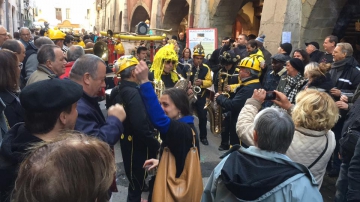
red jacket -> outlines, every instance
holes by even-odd
[[[69,77],[70,71],[75,61],[71,61],[73,62],[68,62],[65,67],[65,73],[59,77],[61,78],[59,79],[68,78]]]

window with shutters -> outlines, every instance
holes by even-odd
[[[56,19],[61,21],[62,23],[62,17],[61,8],[55,8],[56,10]]]

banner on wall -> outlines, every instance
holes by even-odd
[[[217,36],[217,29],[215,28],[188,28],[187,31],[187,47],[189,47],[192,51],[195,45],[201,43],[204,48],[205,54],[205,56],[212,53],[216,48],[217,50],[217,41],[218,43]]]

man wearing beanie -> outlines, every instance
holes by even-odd
[[[262,85],[266,91],[272,91],[276,89],[279,83],[282,76],[287,74],[286,73],[286,69],[285,67],[287,59],[285,55],[281,54],[275,54],[275,55],[271,57],[271,69],[268,69],[268,70],[265,75],[263,80]],[[263,106],[265,107],[269,107],[273,105],[273,101],[264,101]]]
[[[10,201],[9,197],[13,188],[15,180],[17,176],[17,170],[19,165],[26,156],[29,148],[35,143],[45,141],[49,141],[58,136],[61,130],[73,130],[75,125],[78,114],[76,108],[77,102],[81,97],[83,93],[82,87],[74,82],[69,80],[52,79],[48,79],[31,84],[25,87],[22,91],[19,96],[21,104],[25,111],[25,122],[16,124],[6,134],[1,145],[0,156],[0,201]]]
[[[290,60],[286,62],[286,66],[287,74],[282,76],[278,86],[276,90],[285,94],[290,102],[294,104],[295,102],[295,98],[297,94],[302,88],[306,83],[306,81],[304,78],[304,65],[302,61],[300,59],[296,58],[291,58]]]
[[[265,49],[263,45],[264,43],[265,35],[261,35],[255,39],[256,43],[257,41],[258,47],[262,52],[264,56],[265,60],[265,68],[271,69],[271,56],[272,56],[270,52],[266,49]]]
[[[291,59],[290,55],[292,51],[292,44],[288,43],[284,43],[279,45],[281,46],[278,48],[278,53],[283,54],[286,56],[287,56],[288,61],[289,60]]]

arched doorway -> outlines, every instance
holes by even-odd
[[[186,22],[187,23],[188,16],[189,12],[189,5],[186,0],[167,0],[164,7],[165,11],[165,15],[163,17],[163,23],[162,28],[165,29],[172,29],[172,32],[168,33],[177,36],[179,32],[184,31],[185,23]]]
[[[344,6],[335,25],[333,32],[334,35],[338,36],[341,42],[346,42],[351,44],[353,48],[354,51],[353,56],[358,60],[356,61],[360,62],[360,21],[359,23],[360,15],[360,3],[359,1],[355,1],[349,0]]]
[[[142,6],[137,6],[132,15],[130,26],[130,32],[135,32],[135,26],[141,21],[145,22],[146,20],[150,18],[148,13],[144,7]]]
[[[218,31],[218,40],[220,41],[222,38],[227,36],[235,38],[240,34],[244,34],[248,35],[251,34],[258,35],[260,24],[261,14],[264,0],[215,0],[213,8],[210,13],[210,27],[216,27]]]

